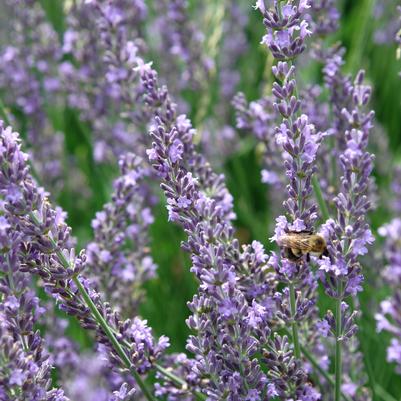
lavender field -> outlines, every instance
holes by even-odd
[[[391,0],[0,0],[0,401],[401,401],[401,1]]]

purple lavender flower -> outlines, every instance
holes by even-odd
[[[147,372],[168,346],[167,338],[154,339],[146,323],[137,317],[132,320],[122,321],[109,304],[103,302],[100,295],[81,274],[86,265],[86,256],[83,251],[76,257],[74,248],[71,247],[69,237],[70,229],[63,220],[63,215],[51,207],[43,190],[37,186],[30,175],[26,155],[20,149],[18,134],[12,132],[11,128],[4,129],[1,125],[0,146],[0,165],[0,193],[5,200],[4,215],[17,229],[23,235],[24,241],[21,251],[24,258],[24,264],[21,271],[37,274],[42,280],[46,291],[59,303],[60,309],[77,318],[85,329],[90,329],[96,331],[97,341],[108,349],[110,361],[114,366],[129,369],[143,393],[149,397],[149,394],[138,376]]]
[[[277,114],[281,114],[282,121],[275,129],[275,137],[277,145],[282,147],[284,152],[284,164],[289,182],[287,189],[288,197],[283,203],[289,219],[285,216],[280,216],[276,219],[277,223],[273,239],[280,243],[280,237],[288,231],[299,232],[311,231],[317,218],[317,206],[310,200],[312,193],[311,177],[316,170],[316,157],[322,136],[309,121],[307,115],[300,114],[301,102],[296,96],[295,67],[286,61],[278,61],[277,65],[272,68],[273,73],[277,81],[273,85],[272,91],[275,98],[274,109]],[[294,263],[284,258],[279,261],[277,255],[273,254],[270,259],[269,264],[277,271],[278,279],[289,286],[281,293],[275,294],[280,319],[291,325],[296,359],[300,359],[300,352],[299,337],[297,325],[313,311],[316,282],[304,257]],[[293,58],[305,50],[304,41],[309,33],[306,20],[301,16],[308,6],[307,2],[301,2],[296,6],[291,4],[275,2],[274,8],[267,10],[261,1],[257,6],[264,16],[264,23],[268,30],[267,38],[264,42],[272,52],[273,56],[279,60]],[[284,29],[287,45],[283,40],[283,36],[278,29]],[[298,29],[301,35],[295,34]],[[307,287],[311,291],[304,291]]]
[[[118,308],[123,317],[129,317],[136,314],[142,295],[142,286],[144,282],[154,277],[156,268],[150,253],[148,228],[153,221],[153,216],[149,207],[151,199],[149,191],[144,181],[147,175],[147,169],[141,159],[132,154],[128,154],[120,159],[121,176],[114,181],[114,192],[110,203],[106,204],[102,211],[98,212],[92,223],[94,231],[94,239],[87,247],[87,260],[88,272],[91,278],[107,299]],[[177,158],[179,154],[178,150],[180,146],[176,144],[170,152],[173,159]]]
[[[134,150],[138,154],[142,154],[144,150],[139,133],[146,121],[143,116],[144,110],[136,110],[137,95],[140,90],[137,85],[133,68],[137,54],[143,47],[141,36],[141,26],[146,14],[146,6],[142,0],[114,0],[110,2],[97,1],[77,3],[73,5],[68,15],[68,28],[64,35],[63,49],[65,54],[73,57],[74,62],[66,61],[60,65],[60,73],[70,106],[79,110],[82,119],[90,124],[94,134],[94,159],[99,162],[113,161],[127,151]]]
[[[59,190],[63,176],[63,166],[64,138],[62,133],[54,132],[46,115],[46,107],[50,104],[55,105],[60,102],[60,84],[57,71],[57,67],[61,54],[58,44],[57,34],[47,20],[43,9],[37,1],[25,0],[11,1],[7,0],[4,4],[4,13],[13,15],[12,33],[9,44],[0,47],[0,86],[4,94],[4,102],[11,108],[21,113],[26,119],[26,125],[23,127],[26,131],[27,142],[35,170],[45,184],[54,190]]]
[[[311,33],[308,27],[308,23],[304,18],[300,18],[309,7],[308,0],[301,0],[296,6],[292,1],[280,2],[275,0],[274,5],[270,8],[265,7],[264,0],[258,0],[255,7],[262,13],[264,18],[263,22],[267,29],[267,33],[263,38],[262,43],[266,45],[272,53],[275,58],[279,60],[290,60],[302,53],[305,49],[305,40]]]
[[[159,16],[157,20],[157,28],[160,32],[161,46],[159,50],[164,56],[164,61],[161,66],[161,74],[167,79],[170,88],[176,88],[182,90],[189,87],[195,89],[199,89],[207,77],[212,66],[212,61],[207,58],[203,52],[204,42],[204,37],[196,23],[192,20],[188,14],[188,0],[164,0],[156,3],[157,12]],[[168,68],[163,68],[164,64]],[[177,64],[181,66],[177,68]]]
[[[379,230],[379,234],[385,238],[385,241],[383,254],[387,261],[387,264],[383,273],[383,277],[386,283],[392,288],[393,292],[391,296],[380,303],[380,310],[375,316],[377,323],[377,331],[385,330],[392,334],[393,338],[392,337],[390,345],[387,349],[387,361],[397,363],[396,369],[401,375],[401,366],[399,357],[401,350],[401,334],[400,315],[401,313],[399,305],[401,294],[399,290],[399,286],[401,282],[401,250],[399,240],[401,233],[401,221],[398,217],[383,226]]]
[[[51,388],[51,372],[53,367],[51,363],[42,338],[35,326],[44,310],[34,292],[30,288],[29,276],[20,271],[26,260],[21,256],[24,238],[15,225],[15,220],[6,218],[7,212],[1,210],[5,215],[0,216],[1,224],[1,231],[0,281],[0,399],[7,401],[18,399],[56,401],[68,401],[62,390]]]
[[[373,112],[364,112],[370,97],[370,88],[363,85],[364,71],[358,73],[350,92],[352,105],[349,109],[343,108],[342,113],[348,124],[348,128],[344,134],[345,145],[339,157],[343,175],[340,180],[340,193],[333,199],[337,209],[337,220],[329,219],[322,227],[322,231],[326,237],[329,257],[324,257],[319,262],[321,276],[327,295],[337,300],[335,317],[330,311],[326,317],[336,341],[336,397],[339,397],[341,389],[340,385],[342,378],[342,343],[353,336],[357,329],[355,322],[357,311],[351,312],[343,301],[349,296],[354,296],[362,290],[363,277],[359,260],[360,256],[366,254],[368,245],[373,244],[374,238],[366,221],[366,215],[371,207],[371,203],[367,195],[371,185],[370,176],[373,166],[373,156],[366,150],[368,143],[369,132],[372,127]]]
[[[331,124],[331,130],[336,139],[336,147],[332,151],[332,157],[333,157],[338,159],[339,155],[346,147],[346,142],[344,132],[348,129],[349,125],[342,111],[344,109],[350,110],[353,106],[352,95],[353,87],[351,77],[342,73],[341,69],[344,63],[343,56],[346,49],[334,46],[325,57],[324,66],[322,70],[326,87],[328,88],[330,95],[330,103],[332,107],[334,120]]]
[[[152,149],[149,153],[155,170],[162,173],[162,187],[166,194],[170,218],[184,227],[189,237],[183,247],[191,253],[193,266],[191,270],[201,282],[199,293],[188,306],[193,314],[186,323],[196,333],[189,338],[187,349],[196,355],[194,370],[199,381],[207,380],[202,389],[211,399],[218,400],[226,394],[232,400],[249,396],[251,390],[259,396],[267,380],[254,356],[263,341],[258,339],[266,338],[269,333],[266,329],[267,309],[261,305],[250,306],[241,290],[237,287],[235,267],[238,262],[238,243],[233,237],[233,230],[229,220],[220,208],[220,201],[213,199],[202,186],[201,177],[195,176],[186,169],[191,161],[191,153],[184,152],[182,160],[172,161],[168,149],[177,139],[181,139],[180,133],[174,127],[170,133],[160,126],[150,133],[153,140]]]
[[[366,151],[368,140],[369,132],[372,127],[373,112],[365,112],[364,107],[368,103],[370,95],[370,88],[362,85],[364,73],[360,72],[356,78],[352,90],[353,110],[343,109],[342,113],[347,118],[350,129],[345,132],[346,148],[340,156],[341,166],[344,174],[341,179],[341,191],[334,200],[338,213],[336,221],[330,220],[325,223],[322,229],[327,238],[330,258],[325,257],[319,262],[321,270],[325,270],[328,275],[326,279],[322,276],[325,283],[327,293],[333,297],[342,299],[361,290],[362,277],[358,260],[359,255],[364,255],[367,251],[366,247],[374,241],[373,236],[365,219],[366,214],[372,205],[366,195],[369,187],[373,156]],[[337,279],[342,283],[342,291],[338,293]]]
[[[279,63],[273,67],[273,74],[278,82],[273,83],[273,93],[276,98],[275,110],[283,116],[283,121],[276,129],[276,141],[283,146],[286,156],[284,163],[290,182],[288,186],[288,198],[284,203],[289,219],[284,216],[278,217],[274,239],[280,244],[280,237],[287,232],[311,232],[317,217],[317,207],[310,199],[312,195],[312,176],[316,172],[318,152],[323,136],[311,123],[307,115],[301,114],[303,105],[296,95],[295,67],[288,62],[305,50],[304,40],[310,34],[304,13],[308,6],[307,2],[301,2],[297,5],[290,2],[277,2],[268,10],[261,0],[256,6],[264,16],[264,23],[269,31],[263,40]],[[365,150],[367,143],[367,137],[371,124],[372,114],[365,114],[358,108],[352,115],[345,110],[341,112],[340,122],[345,126],[357,126],[360,130],[360,134],[346,130],[346,142],[342,148],[344,153],[341,159],[344,169],[348,168],[362,177],[361,184],[357,183],[358,204],[357,208],[361,207],[360,213],[352,209],[351,213],[356,213],[357,223],[351,247],[355,256],[352,260],[353,271],[345,259],[338,256],[334,264],[332,258],[323,257],[319,264],[321,270],[325,270],[330,277],[331,285],[325,280],[326,288],[337,288],[335,279],[348,277],[347,295],[354,294],[360,290],[360,275],[357,265],[357,256],[366,253],[366,245],[372,242],[373,237],[363,218],[369,207],[365,194],[368,187],[371,170],[371,156]],[[295,355],[299,360],[300,352],[298,322],[316,318],[316,310],[314,310],[316,279],[303,258],[293,261],[278,258],[274,253],[268,262],[276,271],[280,280],[289,286],[275,296],[280,319],[291,324]],[[326,327],[330,326],[337,339],[336,346],[336,361],[335,400],[339,399],[341,391],[341,358],[337,359],[339,343],[344,338],[350,337],[355,333],[354,313],[347,313],[347,304],[339,304],[337,316],[329,314],[325,323]],[[347,93],[347,101],[359,107],[366,105],[371,91],[361,85],[363,76],[358,76],[356,83]],[[338,82],[331,79],[339,70],[342,61],[331,57],[334,68],[325,68],[331,83]],[[333,4],[314,4],[313,13],[320,12]],[[348,191],[352,180],[351,174],[341,181]],[[344,289],[340,286],[341,294],[328,293],[332,296],[342,300],[344,296]],[[319,26],[314,20],[314,25],[323,34],[326,28],[330,30],[335,28]],[[342,89],[347,81],[341,77],[337,86]],[[340,207],[339,198],[344,199],[344,194],[337,199],[336,207]],[[334,240],[334,236],[328,238],[330,245]],[[315,347],[320,343],[307,342]],[[338,123],[338,137],[342,127]],[[306,332],[306,339],[312,336]],[[321,126],[318,119],[316,126]],[[343,250],[336,245],[339,252]],[[339,235],[339,229],[334,232]],[[327,224],[323,229],[327,231]]]

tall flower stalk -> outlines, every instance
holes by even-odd
[[[372,243],[374,239],[366,219],[367,213],[372,206],[367,195],[370,184],[370,176],[373,166],[373,157],[366,149],[368,144],[369,132],[372,127],[373,112],[366,112],[365,108],[369,101],[371,89],[363,84],[364,72],[360,71],[355,80],[350,93],[352,105],[350,109],[343,109],[342,113],[348,124],[348,128],[344,133],[345,148],[339,155],[341,168],[343,172],[340,182],[340,193],[333,199],[338,211],[336,219],[330,219],[323,225],[322,229],[327,240],[329,257],[324,257],[319,262],[321,276],[327,295],[335,299],[336,308],[334,317],[330,311],[326,318],[331,331],[335,338],[335,401],[340,400],[341,394],[342,372],[342,353],[343,343],[353,336],[357,328],[354,322],[358,312],[351,312],[345,301],[347,297],[354,296],[362,290],[361,286],[363,279],[359,257],[367,253],[367,246]]]
[[[87,262],[88,274],[105,297],[116,307],[124,318],[137,314],[139,305],[143,295],[143,284],[155,276],[156,267],[150,254],[149,225],[154,222],[150,206],[152,202],[150,191],[145,181],[149,173],[147,164],[140,158],[130,152],[119,159],[121,174],[113,183],[114,190],[110,202],[105,205],[101,211],[97,212],[92,224],[94,232],[94,239],[87,246]]]
[[[292,61],[305,50],[305,40],[310,34],[306,20],[303,15],[308,7],[307,1],[301,1],[298,5],[291,1],[287,2],[275,1],[273,7],[267,9],[263,1],[258,1],[256,5],[263,15],[267,32],[262,41],[269,49],[274,57],[279,62],[271,69],[277,81],[273,85],[272,91],[275,98],[274,108],[282,117],[282,122],[275,130],[276,142],[283,147],[285,154],[285,162],[286,174],[290,181],[287,187],[288,197],[283,204],[290,219],[290,223],[285,216],[278,217],[275,235],[273,239],[279,242],[283,233],[290,231],[300,232],[313,230],[313,225],[317,218],[317,206],[310,201],[312,190],[311,180],[316,168],[315,164],[316,154],[322,138],[321,133],[316,133],[313,125],[309,123],[307,115],[301,113],[301,101],[298,97],[297,85],[295,75],[295,67]],[[285,281],[288,285],[291,316],[291,325],[295,356],[300,359],[301,353],[296,313],[297,309],[296,288],[302,281],[302,275],[308,269],[307,262],[302,258],[295,263],[283,261],[293,266],[286,269]]]
[[[20,150],[18,135],[9,128],[5,129],[1,125],[1,148],[0,193],[5,199],[5,215],[25,238],[22,252],[26,262],[23,271],[38,275],[43,280],[46,291],[60,304],[60,309],[76,317],[84,328],[96,331],[97,342],[105,345],[109,352],[109,356],[114,365],[129,370],[143,394],[150,401],[154,399],[140,376],[153,368],[154,363],[168,346],[168,339],[163,337],[156,341],[146,323],[138,318],[122,321],[109,304],[103,302],[100,295],[89,283],[82,273],[86,265],[86,256],[83,251],[76,257],[74,248],[70,244],[69,234],[70,230],[61,217],[60,212],[52,208],[43,189],[39,188],[31,177],[27,163],[27,155]]]
[[[17,1],[4,1],[2,5],[2,11],[5,15],[14,16],[10,31],[10,40],[7,44],[2,41],[0,45],[0,87],[4,103],[12,110],[14,115],[21,114],[25,121],[23,125],[26,132],[26,140],[35,170],[50,189],[55,192],[60,190],[64,173],[63,169],[64,149],[64,134],[55,131],[47,114],[49,106],[61,104],[61,85],[58,74],[58,64],[62,55],[58,41],[57,34],[47,19],[41,4],[35,0],[19,0]]]
[[[180,116],[175,118],[175,105],[170,102],[166,88],[158,86],[156,74],[151,66],[142,62],[138,66],[145,90],[144,94],[148,107],[155,107],[158,126],[151,131],[153,142],[148,154],[155,171],[162,181],[162,187],[166,195],[170,220],[179,223],[189,236],[183,247],[192,254],[192,270],[200,282],[199,292],[189,305],[193,314],[188,320],[188,325],[197,334],[190,337],[187,348],[196,355],[194,370],[201,383],[206,381],[202,391],[213,400],[258,399],[267,391],[268,397],[281,396],[296,396],[300,399],[317,399],[317,393],[307,382],[307,376],[299,367],[299,363],[292,357],[287,338],[276,335],[274,340],[269,339],[268,324],[273,315],[272,294],[277,283],[270,275],[265,273],[267,258],[261,245],[256,241],[240,250],[230,221],[233,217],[231,197],[224,187],[223,178],[216,175],[202,157],[196,153],[192,141],[194,132],[189,121],[183,126]],[[297,315],[306,316],[310,304],[297,295]],[[264,354],[263,363],[268,367],[268,378],[263,374],[260,363],[255,357],[259,351]],[[304,120],[299,120],[298,124],[304,129]],[[283,351],[287,355],[282,361]],[[252,279],[255,274],[258,280]]]
[[[68,401],[61,389],[51,388],[51,372],[53,367],[49,359],[49,355],[46,349],[46,345],[39,331],[35,329],[40,317],[45,311],[34,291],[30,287],[29,275],[22,271],[26,261],[22,256],[25,238],[15,225],[15,220],[8,217],[5,211],[1,209],[0,224],[0,246],[1,250],[0,261],[0,398],[5,401],[20,400]]]

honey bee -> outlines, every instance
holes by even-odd
[[[284,252],[284,256],[291,261],[298,261],[305,254],[308,262],[310,261],[310,255],[316,256],[320,258],[323,256],[328,256],[327,245],[325,239],[319,234],[315,234],[309,231],[305,231],[301,232],[288,232],[280,237],[277,242]]]

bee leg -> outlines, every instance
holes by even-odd
[[[283,251],[284,257],[289,260],[292,261],[297,261],[299,258],[300,257],[296,255],[291,248],[284,248]]]
[[[328,257],[329,257],[329,253],[327,248],[325,248],[323,252],[320,254],[319,259],[322,259],[323,256]]]
[[[310,260],[310,253],[307,253],[306,256],[306,260],[309,264]]]

